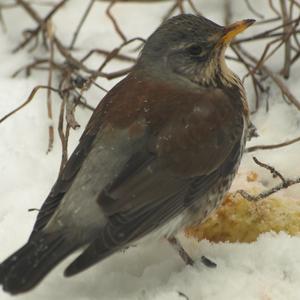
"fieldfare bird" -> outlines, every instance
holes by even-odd
[[[72,276],[115,253],[145,238],[172,237],[183,227],[202,221],[218,206],[225,193],[229,188],[237,170],[242,155],[249,126],[248,108],[244,89],[240,80],[226,65],[224,57],[226,48],[234,37],[252,24],[254,20],[245,20],[223,27],[201,16],[183,14],[170,19],[160,26],[148,39],[135,66],[125,79],[119,82],[101,101],[91,117],[78,145],[41,208],[28,242],[0,265],[0,283],[5,291],[15,294],[30,290],[40,282],[50,270],[75,250],[82,249],[82,253],[65,270],[65,276]]]

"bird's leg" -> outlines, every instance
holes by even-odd
[[[192,266],[194,265],[194,261],[184,249],[178,240],[174,236],[170,236],[172,237],[167,238],[168,241],[175,250],[186,264],[186,265],[190,265]],[[214,268],[218,265],[217,264],[206,257],[204,256],[201,257],[201,262],[207,267],[212,268]]]
[[[194,265],[194,261],[193,260],[189,255],[184,249],[181,245],[179,241],[173,236],[167,238],[168,241],[175,250],[180,256],[182,259],[186,264],[187,265]]]
[[[201,256],[201,262],[206,266],[210,268],[216,268],[217,266],[217,264],[211,260],[209,259],[205,256]]]

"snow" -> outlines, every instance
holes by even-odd
[[[217,299],[281,300],[300,299],[300,237],[291,237],[284,233],[277,234],[267,233],[251,244],[233,243],[222,243],[214,244],[207,241],[197,242],[183,238],[184,245],[196,260],[204,254],[218,264],[217,268],[211,269],[204,266],[197,260],[196,267],[186,267],[175,252],[162,240],[150,245],[139,246],[117,254],[74,278],[63,278],[62,272],[74,255],[62,263],[34,290],[17,298],[22,300],[53,299],[77,300],[82,299],[135,299],[168,300],[185,299],[178,292],[185,294],[190,299],[212,300]],[[25,242],[29,235],[37,212],[27,212],[31,208],[39,208],[49,191],[57,176],[61,155],[61,146],[56,132],[53,151],[46,155],[48,140],[47,130],[48,125],[44,91],[40,91],[28,106],[0,125],[0,164],[1,178],[0,193],[1,197],[0,214],[0,262]],[[12,56],[11,51],[18,43],[22,28],[33,25],[20,9],[12,9],[3,13],[8,29],[6,34],[0,30],[0,117],[9,112],[24,101],[35,85],[47,83],[43,73],[34,73],[29,79],[22,76],[13,79],[9,76],[17,69],[32,58],[33,54],[22,51]],[[295,137],[299,134],[300,114],[293,106],[286,105],[281,98],[279,91],[271,84],[270,110],[267,114],[263,108],[252,118],[260,134],[259,138],[252,140],[248,145],[274,143]],[[160,4],[117,4],[113,11],[128,38],[139,36],[147,37],[159,24],[170,3],[164,2]],[[121,40],[114,32],[112,25],[104,13],[107,3],[96,2],[90,18],[83,28],[76,45],[83,49],[78,55],[85,53],[87,49],[97,47],[109,49],[120,44]],[[261,160],[268,162],[289,177],[299,176],[299,163],[300,143],[279,150],[267,151],[260,151],[254,154]],[[72,39],[72,30],[83,12],[85,1],[73,0],[55,18],[54,27],[59,37],[67,42]],[[246,173],[251,170],[258,173],[260,180],[260,188],[270,187],[276,183],[267,172],[253,164],[250,154],[245,155],[238,176],[231,190],[247,186]],[[209,1],[202,0],[197,3],[204,15],[223,24],[223,11],[219,0]],[[71,134],[70,149],[74,148],[90,115],[87,110],[77,110],[76,117],[82,127]],[[292,77],[287,84],[296,97],[300,97],[299,81],[300,69],[299,63],[293,70]],[[246,9],[244,2],[234,0],[234,19],[253,18],[252,14]],[[93,89],[87,95],[90,104],[95,106],[104,94],[99,89]],[[299,199],[300,185],[281,192],[282,196]],[[277,55],[272,61],[271,69],[278,70],[282,62],[282,55]],[[56,128],[60,100],[54,97],[54,120]],[[230,66],[242,77],[246,71],[238,64],[229,62]],[[98,80],[100,84],[109,90],[117,81]],[[96,56],[88,62],[94,68],[100,65],[102,58]],[[119,62],[111,64],[108,70],[117,70],[127,65]],[[257,55],[261,52],[260,45],[249,45],[250,50]],[[264,2],[261,6],[260,12],[267,16],[271,13]],[[250,102],[254,99],[251,87],[248,82],[246,85]],[[0,291],[0,300],[11,299],[11,296]],[[264,27],[256,27],[250,29],[249,33],[260,32]],[[135,55],[132,51],[138,44],[129,47],[128,53]],[[46,7],[40,9],[45,13]]]

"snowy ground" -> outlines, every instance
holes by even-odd
[[[187,247],[195,258],[206,255],[218,264],[217,269],[209,269],[200,264],[193,268],[185,266],[165,241],[160,241],[147,247],[140,247],[131,249],[125,253],[117,254],[95,267],[71,279],[63,279],[62,272],[67,262],[61,264],[33,291],[17,298],[31,300],[64,299],[68,300],[91,299],[145,299],[166,300],[185,299],[177,293],[182,292],[191,300],[235,299],[264,300],[291,300],[300,299],[300,237],[290,237],[283,233],[276,235],[270,233],[261,236],[257,242],[250,244],[234,244],[185,241]],[[46,150],[48,141],[45,96],[44,92],[40,92],[33,102],[20,112],[0,125],[0,166],[1,178],[0,193],[1,197],[0,214],[0,261],[6,257],[26,241],[35,219],[36,212],[28,212],[28,208],[38,208],[49,191],[58,173],[61,151],[57,135],[53,151],[46,156]],[[18,43],[20,30],[32,23],[18,10],[11,10],[4,14],[8,29],[7,35],[0,30],[0,118],[25,100],[33,87],[46,82],[44,75],[35,73],[29,78],[19,77],[11,80],[10,75],[19,67],[29,60],[32,54],[22,51],[14,56],[9,51]],[[273,88],[270,99],[270,113],[265,113],[263,108],[253,119],[261,136],[250,144],[275,143],[299,135],[300,115],[294,107],[286,105],[282,100],[278,91]],[[138,36],[147,37],[159,23],[170,2],[158,5],[118,4],[114,10],[128,38]],[[100,46],[109,49],[121,42],[103,12],[107,4],[97,3],[88,22],[84,27],[77,45],[84,49]],[[256,153],[257,157],[272,164],[287,176],[299,176],[299,161],[300,143],[280,150],[260,152]],[[64,40],[70,41],[74,24],[82,14],[84,1],[73,0],[65,8],[64,13],[55,17],[55,29]],[[267,186],[273,183],[268,173],[256,167],[249,156],[244,157],[241,168],[233,189],[246,187],[245,174],[254,169],[259,175],[261,186]],[[217,22],[223,23],[222,7],[219,0],[211,1],[198,1],[203,14]],[[242,1],[234,0],[234,19],[253,18],[252,14],[247,11]],[[299,64],[288,83],[293,93],[300,99],[300,88],[297,86],[300,74]],[[299,199],[300,185],[280,193],[284,196]],[[91,104],[96,105],[103,95],[97,90],[93,90],[88,95]],[[76,116],[83,128],[89,116],[89,112],[80,110]],[[279,54],[272,63],[272,68],[277,71],[283,59]],[[75,145],[82,131],[82,129],[72,133],[71,148]],[[246,71],[239,66],[230,64],[241,77]],[[270,13],[263,5],[269,1],[261,1],[261,12],[266,16]],[[101,81],[102,85],[108,88],[114,85],[115,81]],[[10,296],[0,291],[0,300],[12,299]],[[258,55],[260,45],[253,45],[249,48]],[[90,62],[92,66],[98,66],[100,62],[96,59]],[[117,69],[121,67],[120,63],[111,65],[111,69]],[[55,117],[57,121],[59,103],[57,99]],[[263,27],[253,27],[252,32],[263,30]],[[253,97],[251,90],[248,85],[250,102]]]

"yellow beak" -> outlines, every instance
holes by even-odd
[[[245,20],[239,21],[234,23],[230,25],[225,27],[224,32],[224,34],[220,40],[220,44],[227,44],[231,42],[234,37],[238,34],[242,32],[250,26],[256,21],[252,19],[247,19]]]

